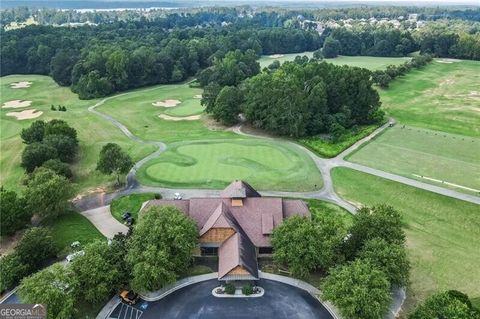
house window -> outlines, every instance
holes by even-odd
[[[218,247],[201,247],[201,256],[218,256]]]
[[[271,247],[259,247],[259,254],[272,254],[273,252],[273,248]]]

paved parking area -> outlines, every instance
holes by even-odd
[[[122,303],[120,303],[109,316],[109,319],[140,319],[143,313],[144,312],[132,306]]]
[[[119,304],[109,318],[122,319],[139,319],[134,315],[140,315],[142,319],[181,319],[244,318],[285,319],[297,318],[302,319],[333,319],[331,315],[318,300],[305,291],[282,283],[268,280],[261,280],[259,285],[265,289],[265,295],[257,298],[217,298],[211,295],[212,289],[220,285],[216,279],[192,285],[178,290],[159,301],[147,303],[147,309],[141,309],[142,302],[134,306],[137,313],[125,311],[125,305]]]

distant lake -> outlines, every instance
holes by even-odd
[[[19,7],[46,8],[67,9],[83,9],[83,11],[94,10],[120,10],[133,9],[148,8],[152,9],[154,8],[171,9],[183,7],[190,7],[195,5],[195,1],[180,1],[176,2],[166,1],[97,1],[81,1],[73,0],[69,1],[41,0],[2,0],[1,9]]]

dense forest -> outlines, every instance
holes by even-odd
[[[239,114],[243,113],[247,121],[255,127],[280,135],[295,137],[312,136],[324,133],[331,134],[334,138],[343,135],[345,130],[357,126],[375,123],[383,120],[383,112],[379,110],[380,104],[378,93],[372,86],[372,73],[367,69],[345,66],[339,66],[304,57],[298,57],[292,62],[287,62],[281,65],[275,63],[261,73],[249,77],[248,74],[258,73],[259,64],[238,52],[234,54],[228,54],[226,58],[202,72],[199,77],[201,84],[205,84],[202,102],[215,119],[229,125],[234,124],[239,120]],[[224,77],[225,71],[236,76]]]
[[[2,39],[0,75],[27,73],[51,75],[58,84],[71,87],[82,99],[106,96],[116,92],[149,85],[182,81],[213,65],[215,60],[224,58],[227,52],[238,50],[243,53],[251,50],[257,57],[262,54],[293,53],[322,49],[319,54],[329,58],[342,55],[404,56],[418,50],[439,57],[480,59],[480,23],[455,20],[441,20],[430,23],[421,29],[397,28],[386,25],[379,26],[359,23],[352,26],[326,27],[321,33],[293,22],[312,17],[320,11],[302,12],[282,9],[250,13],[251,8],[222,8],[198,10],[194,12],[155,15],[129,20],[128,13],[135,16],[135,12],[108,13],[108,17],[117,17],[111,21],[94,26],[64,27],[33,25],[9,31],[1,30],[0,35]],[[325,12],[344,12],[359,12],[358,16],[376,14],[380,12],[397,14],[410,8],[381,10],[377,8],[336,9]],[[29,10],[15,9],[1,12],[2,19],[23,12],[25,16]],[[422,14],[435,14],[436,10],[419,9]],[[49,12],[56,17],[55,10],[45,10],[43,17]],[[444,10],[444,17],[457,11]],[[473,14],[475,10],[463,10],[464,14]],[[219,84],[223,87],[231,83]]]
[[[152,84],[178,82],[196,74],[199,70],[209,66],[216,57],[222,57],[229,51],[237,49],[242,51],[253,50],[255,54],[286,53],[300,52],[318,49],[321,43],[319,34],[313,32],[297,29],[271,28],[239,28],[235,26],[219,28],[212,27],[203,29],[189,28],[167,31],[153,22],[117,22],[117,23],[95,27],[67,28],[57,28],[49,26],[32,26],[2,33],[1,64],[1,75],[17,73],[51,74],[54,80],[61,85],[71,85],[74,92],[84,99],[108,95],[114,92]]]

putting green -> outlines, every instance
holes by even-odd
[[[349,157],[350,161],[362,164],[379,169],[441,186],[468,193],[480,193],[480,139],[406,126],[397,125],[389,129]]]
[[[177,187],[223,188],[233,180],[238,179],[245,180],[259,189],[296,191],[308,191],[321,188],[322,184],[321,176],[312,160],[300,150],[290,145],[256,139],[234,139],[230,140],[219,140],[178,143],[170,144],[168,150],[159,157],[150,161],[140,168],[136,176],[141,183],[154,186]]]
[[[203,107],[200,103],[200,99],[191,98],[181,102],[178,106],[170,108],[166,108],[164,112],[166,114],[172,116],[181,117],[200,114],[204,111],[205,107]]]
[[[359,67],[366,68],[372,70],[376,70],[385,69],[389,65],[393,64],[398,65],[410,60],[410,57],[382,57],[360,56],[338,56],[337,58],[329,59],[324,59],[324,61],[338,65],[346,65]],[[258,61],[260,64],[261,68],[268,67],[273,61],[277,60],[281,63],[288,61],[293,61],[296,56],[306,56],[310,58],[313,56],[313,52],[302,52],[304,53],[285,54],[277,58],[273,58],[268,55],[262,56]]]

